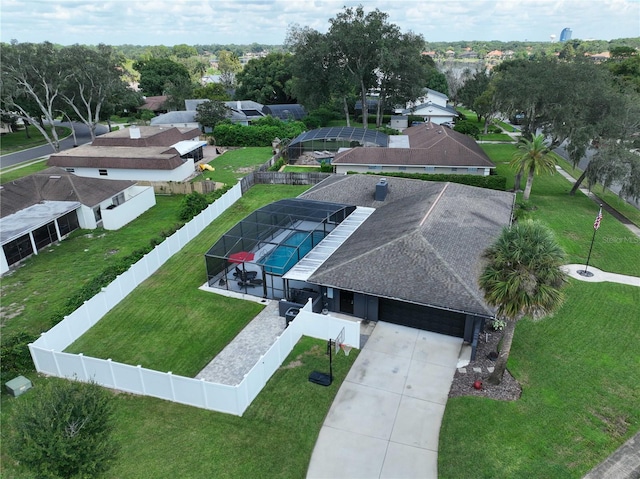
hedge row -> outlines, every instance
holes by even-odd
[[[484,188],[505,191],[506,189],[506,177],[495,175],[486,176],[472,175],[444,174],[426,174],[412,173],[390,172],[385,174],[375,173],[366,173],[380,176],[391,177],[396,177],[412,179],[417,179],[425,181],[449,182],[462,184]]]
[[[254,125],[246,126],[235,124],[221,123],[214,128],[213,133],[217,145],[245,147],[258,147],[271,146],[272,142],[275,138],[285,139],[286,138],[293,139],[308,128],[301,122],[282,122],[282,125]]]

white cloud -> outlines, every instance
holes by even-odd
[[[376,8],[389,14],[389,21],[398,25],[404,31],[410,30],[423,34],[428,41],[485,40],[523,40],[546,41],[552,33],[558,35],[564,26],[572,28],[574,38],[592,38],[605,39],[640,36],[640,3],[636,0],[601,0],[597,1],[573,0],[449,0],[445,2],[429,2],[421,0],[239,0],[234,1],[192,0],[113,0],[106,2],[79,0],[3,0],[0,20],[0,40],[8,41],[14,38],[22,42],[48,41],[64,44],[82,43],[89,44],[103,43],[116,44],[130,43],[148,45],[253,43],[282,44],[289,24],[308,26],[322,32],[326,31],[332,18],[345,6],[351,7],[362,4],[367,12]]]

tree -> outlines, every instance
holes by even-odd
[[[45,128],[45,124],[53,125],[57,115],[57,111],[61,104],[61,90],[68,75],[61,66],[59,50],[55,48],[53,44],[46,42],[41,44],[21,43],[3,44],[0,66],[0,112],[15,114],[27,124],[33,125],[43,136],[52,147],[55,152],[59,151],[59,140],[56,128],[51,128],[50,132]]]
[[[483,71],[477,71],[471,78],[467,79],[463,86],[459,88],[457,95],[457,99],[468,108],[472,109],[476,99],[482,95],[487,90],[490,80],[490,76]]]
[[[364,13],[364,9],[361,5],[355,8],[346,8],[330,20],[330,26],[327,36],[334,59],[333,66],[345,70],[358,93],[363,106],[362,113],[363,126],[367,129],[368,119],[367,98],[368,91],[378,86],[378,79],[375,71],[380,65],[380,56],[388,37],[392,35],[396,28],[387,22],[388,15],[376,9],[366,14]]]
[[[219,83],[209,83],[204,86],[195,88],[193,92],[194,97],[200,99],[218,100],[223,101],[227,101],[232,100],[226,88],[223,84]]]
[[[193,98],[193,94],[195,85],[190,79],[186,79],[182,77],[177,77],[176,79],[168,82],[165,86],[165,92],[167,96],[167,100],[165,101],[164,106],[167,110],[180,111],[185,109],[185,100]]]
[[[564,297],[561,287],[565,281],[565,275],[560,268],[564,263],[565,257],[564,251],[557,243],[551,231],[542,224],[529,220],[516,223],[504,229],[499,237],[484,253],[486,263],[479,279],[479,285],[484,294],[485,301],[491,306],[497,308],[497,317],[506,321],[499,354],[495,364],[495,368],[487,380],[491,384],[499,384],[502,379],[510,352],[517,321],[526,315],[541,316],[550,313],[560,306]]]
[[[60,96],[73,111],[76,117],[88,126],[92,139],[95,139],[96,128],[100,121],[106,119],[103,109],[107,103],[117,104],[125,101],[128,86],[122,79],[122,67],[124,63],[124,58],[117,54],[112,47],[101,44],[95,49],[79,45],[74,45],[61,50],[61,65],[68,73]]]
[[[180,44],[178,45],[174,45],[171,49],[172,53],[175,57],[185,59],[191,57],[197,56],[198,53],[195,47],[184,44]]]
[[[221,50],[218,54],[218,68],[221,74],[221,82],[228,88],[234,88],[236,84],[236,75],[242,70],[242,66],[237,55],[227,50]]]
[[[522,137],[518,144],[518,151],[514,154],[510,165],[519,172],[528,172],[527,180],[523,197],[525,201],[529,199],[533,182],[534,175],[545,172],[550,173],[554,173],[556,163],[554,158],[544,142],[545,140],[544,135],[535,135],[531,141]],[[516,183],[515,187],[516,189],[520,186]],[[517,180],[519,184],[519,174]]]
[[[214,100],[212,101],[206,101],[199,104],[196,108],[197,113],[195,117],[196,121],[204,127],[207,127],[213,129],[217,124],[226,119],[229,111],[225,104],[221,101]]]
[[[313,110],[328,105],[340,103],[347,125],[350,126],[349,105],[349,100],[355,97],[354,88],[347,75],[345,70],[335,67],[335,59],[328,36],[307,27],[303,28],[293,25],[289,29],[285,43],[289,50],[293,52],[295,61],[292,62],[292,80],[291,85],[292,95],[309,110]]]
[[[140,79],[139,86],[142,92],[147,96],[159,96],[166,94],[166,87],[169,83],[178,84],[182,81],[190,81],[190,75],[188,70],[182,65],[166,58],[150,58],[152,59],[136,61],[132,67],[140,73]]]
[[[622,142],[614,141],[607,141],[600,144],[595,155],[591,159],[585,171],[586,178],[591,186],[596,183],[600,183],[606,188],[608,188],[614,183],[620,184],[620,189],[619,196],[627,198],[631,198],[637,201],[640,197],[640,155],[629,149],[628,145]]]
[[[118,447],[112,437],[115,425],[111,394],[106,390],[92,383],[62,380],[48,379],[40,382],[39,386],[14,403],[9,422],[9,439],[7,443],[10,454],[17,460],[36,473],[38,477],[51,478],[83,478],[96,477],[105,473],[116,458]]]
[[[281,104],[296,103],[296,99],[291,94],[292,64],[293,58],[290,54],[280,53],[271,53],[264,57],[250,60],[241,72],[237,74],[236,79],[238,85],[234,97],[239,100],[252,100],[262,104]]]

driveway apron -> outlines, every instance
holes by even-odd
[[[447,398],[462,346],[461,339],[379,321],[340,388],[323,424],[312,455],[307,475],[307,479],[332,478],[355,478],[437,479],[437,456],[439,432]]]

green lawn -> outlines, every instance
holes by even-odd
[[[288,165],[284,168],[283,172],[304,173],[319,172],[321,171],[320,167],[310,167],[296,166]]]
[[[640,329],[637,322],[640,312],[639,290],[635,287],[608,283],[592,284],[572,280],[567,289],[567,303],[552,317],[536,322],[525,320],[518,323],[508,366],[523,388],[522,398],[512,403],[472,397],[456,398],[448,400],[440,434],[438,465],[439,477],[443,479],[464,478],[580,478],[640,429],[640,356],[633,353],[640,342]]]
[[[158,479],[189,478],[194,479],[279,478],[283,479],[304,478],[317,437],[327,412],[343,380],[359,353],[356,349],[347,357],[341,354],[334,357],[333,365],[334,381],[328,388],[311,384],[307,378],[310,372],[316,370],[329,372],[325,341],[303,337],[242,417],[238,417],[191,407],[153,398],[119,393],[114,395],[116,416],[115,438],[122,448],[113,468],[105,477],[127,479],[150,478]],[[10,457],[2,454],[2,478],[31,479],[31,475],[19,469]],[[0,413],[4,425],[14,399],[3,393]],[[55,379],[34,378],[34,388],[42,381]]]
[[[204,265],[204,254],[215,242],[235,224],[257,208],[282,198],[296,196],[309,187],[302,186],[257,185],[249,190],[245,195],[133,292],[89,331],[67,349],[67,351],[126,363],[192,377],[198,373],[262,308],[260,304],[220,296],[200,291],[199,287],[206,282],[206,271]]]
[[[640,428],[640,388],[640,356],[632,353],[640,342],[640,329],[636,320],[640,315],[640,288],[608,283],[593,284],[570,280],[565,304],[554,316],[536,322],[526,319],[518,323],[508,367],[524,389],[521,399],[512,403],[472,397],[455,398],[448,401],[440,435],[438,466],[441,478],[467,478],[471,470],[474,478],[579,478],[611,453]],[[568,254],[570,262],[581,262],[587,256],[598,206],[579,192],[574,198],[567,195],[572,184],[557,174],[536,177],[530,202],[537,208],[530,216],[549,225]],[[637,275],[637,238],[612,218],[605,215],[593,250],[591,264],[606,271]],[[482,145],[502,173],[508,172],[508,162],[515,146],[505,145]]]
[[[0,141],[0,154],[3,155],[19,151],[38,146],[46,145],[47,142],[42,134],[33,126],[27,126],[30,138],[26,138],[26,133],[24,129],[16,132],[3,134]],[[72,133],[70,128],[58,126],[57,128],[58,134],[60,140],[68,136]],[[51,129],[50,125],[44,128],[50,133]]]
[[[0,169],[0,184],[3,184],[43,170],[47,168],[47,159],[43,159],[41,160],[35,160],[31,162],[26,162],[25,166],[17,166]]]
[[[245,176],[259,166],[263,164],[272,157],[272,151],[271,147],[254,147],[250,148],[242,148],[228,151],[208,163],[215,168],[215,172],[206,170],[193,181],[201,181],[205,179],[209,179],[216,182],[224,183],[231,186],[238,182],[239,179]]]
[[[491,133],[484,135],[485,134],[480,134],[479,139],[481,141],[487,141],[508,142],[512,142],[516,141],[513,138],[506,134],[502,133]]]
[[[51,327],[50,319],[54,312],[61,309],[68,298],[81,288],[83,284],[107,267],[137,249],[149,244],[150,239],[160,237],[160,233],[179,223],[179,209],[182,196],[156,196],[156,205],[125,227],[116,231],[98,230],[80,230],[75,232],[67,239],[55,245],[51,245],[25,261],[22,266],[2,278],[2,331],[3,337],[9,333],[24,330],[32,334],[37,334]]]
[[[559,174],[545,174],[534,178],[531,198],[529,202],[536,210],[531,212],[531,218],[542,220],[554,230],[558,240],[567,253],[569,263],[580,263],[586,260],[593,233],[592,226],[599,207],[579,191],[574,197],[569,195],[572,184]],[[637,237],[625,227],[605,212],[600,228],[597,234],[590,262],[594,266],[605,271],[631,275],[639,275],[637,262],[629,260],[638,254],[632,248],[637,245]],[[513,188],[514,174],[508,164],[515,149],[515,145],[483,144],[481,146],[496,164],[498,174],[507,176],[507,189]],[[517,199],[521,199],[520,193]]]

